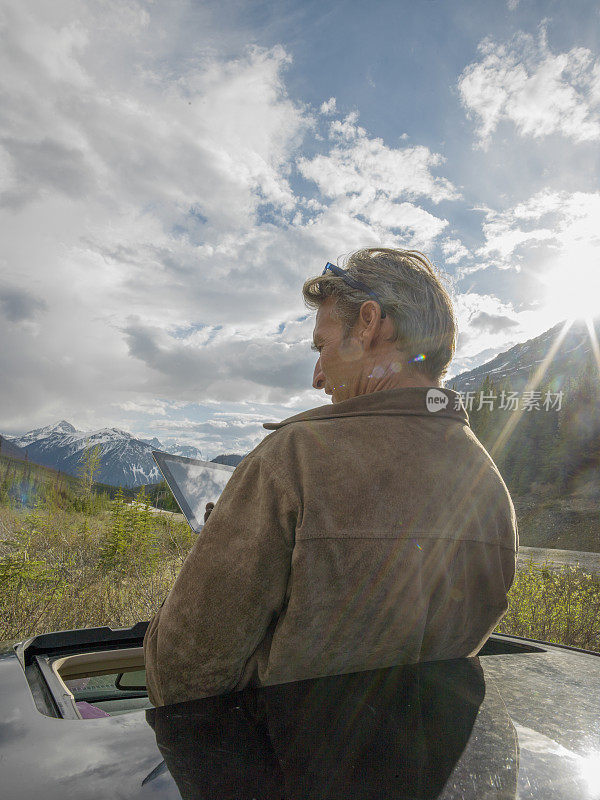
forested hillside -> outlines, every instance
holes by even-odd
[[[514,392],[509,380],[494,381],[489,375],[473,390],[463,394],[472,429],[492,456],[511,492],[517,513],[521,545],[600,552],[600,381],[595,361],[589,356],[576,375],[559,384],[556,379],[537,385],[532,396],[524,391]],[[510,410],[511,405],[518,401],[518,408]]]
[[[493,457],[510,489],[520,495],[535,491],[562,495],[575,493],[600,499],[600,383],[598,367],[590,357],[575,377],[569,378],[561,385],[543,382],[535,388],[536,395],[527,397],[525,390],[517,393],[518,409],[502,408],[502,399],[507,407],[513,388],[509,380],[496,382],[488,375],[474,391],[464,395],[472,429]]]

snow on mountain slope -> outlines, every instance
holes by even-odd
[[[446,386],[462,392],[477,390],[487,374],[497,383],[504,379],[509,380],[514,391],[522,391],[531,375],[546,358],[560,336],[564,326],[564,321],[532,339],[518,344],[476,368],[462,373],[446,381]],[[581,320],[576,322],[570,327],[551,358],[544,373],[543,381],[551,384],[553,391],[559,391],[568,379],[577,375],[593,352],[593,347],[586,324]],[[595,319],[594,326],[596,337],[600,339],[600,319]]]
[[[166,442],[164,447],[160,448],[171,454],[188,458],[199,460],[203,460],[201,451],[196,447],[189,445],[180,445],[170,442]]]
[[[7,437],[14,446],[27,449],[28,457],[33,461],[74,475],[78,473],[81,457],[86,448],[99,445],[101,449],[101,463],[95,481],[112,485],[135,486],[161,481],[162,476],[152,457],[153,449],[202,459],[201,451],[193,446],[170,443],[164,446],[155,438],[149,441],[139,439],[130,433],[117,428],[106,428],[91,432],[80,431],[63,419],[54,425],[45,426],[17,437]]]

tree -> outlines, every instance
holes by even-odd
[[[86,446],[83,451],[79,460],[79,468],[78,473],[84,484],[85,490],[87,495],[91,494],[93,484],[96,476],[100,468],[101,464],[102,453],[100,443],[90,448],[86,441]]]
[[[110,528],[101,551],[101,561],[108,570],[117,569],[120,565],[123,552],[127,546],[128,542],[127,519],[128,511],[125,505],[123,489],[119,487],[113,506],[111,513],[111,523]]]

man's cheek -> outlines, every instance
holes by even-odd
[[[358,342],[351,342],[339,350],[340,359],[344,362],[349,363],[354,362],[360,359],[362,355],[362,350]]]

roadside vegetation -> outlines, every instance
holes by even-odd
[[[96,493],[85,483],[30,464],[3,459],[0,463],[0,640],[25,638],[40,632],[103,625],[119,627],[147,619],[157,610],[170,588],[196,536],[180,515],[154,513],[144,489],[138,490],[132,501],[120,489],[111,500],[107,493]]]
[[[167,508],[178,508],[165,485],[135,491],[92,485],[88,475],[78,479],[29,463],[0,457],[0,640],[25,638],[41,632],[104,625],[123,627],[148,618],[159,608],[196,537],[180,514],[156,513],[149,501]],[[568,566],[560,569],[530,565],[518,570],[509,598],[510,608],[498,628],[500,632],[600,651],[600,577]]]
[[[509,610],[496,630],[502,633],[577,647],[600,652],[600,576],[571,566],[557,568],[529,563],[523,568],[518,568],[513,585],[509,593]]]

